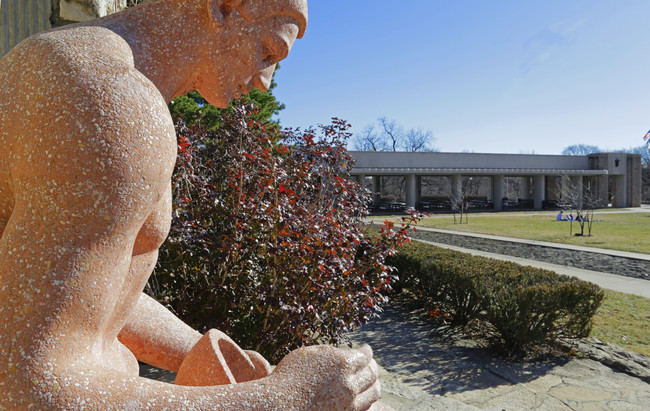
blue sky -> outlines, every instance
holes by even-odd
[[[435,145],[442,151],[458,151],[559,154],[565,146],[582,143],[613,149],[643,145],[642,138],[650,127],[650,0],[432,0],[309,0],[309,27],[303,39],[298,40],[276,76],[278,86],[273,93],[288,107],[278,115],[284,127],[305,127],[329,122],[331,117],[339,117],[351,123],[353,132],[358,132],[382,115],[406,127],[431,129],[436,137]]]

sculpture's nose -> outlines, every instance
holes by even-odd
[[[253,78],[253,82],[252,86],[261,90],[264,91],[268,90],[271,84],[273,73],[276,65],[271,65],[266,68],[262,70],[256,75]]]

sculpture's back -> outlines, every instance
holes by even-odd
[[[343,351],[328,347],[310,347],[289,354],[269,376],[249,381],[267,374],[264,363],[255,353],[244,353],[224,336],[218,340],[227,344],[220,361],[234,368],[228,356],[252,370],[232,370],[230,381],[248,381],[231,386],[183,387],[139,378],[135,359],[161,361],[159,365],[176,371],[184,357],[195,358],[189,354],[194,343],[203,350],[212,346],[197,344],[200,336],[141,293],[157,259],[157,250],[169,230],[171,201],[170,178],[176,155],[176,138],[166,103],[178,95],[197,88],[209,101],[220,105],[253,87],[268,86],[275,63],[284,57],[306,24],[305,0],[150,0],[143,5],[98,21],[40,34],[22,43],[0,61],[0,223],[3,230],[0,245],[0,408],[52,407],[73,408],[85,405],[95,408],[153,407],[186,408],[365,408],[377,400],[379,389],[371,350]],[[159,359],[146,355],[147,344],[163,352]],[[192,377],[188,381],[219,381]],[[178,338],[169,338],[172,329]]]
[[[77,405],[74,401],[92,398],[92,391],[65,388],[69,384],[79,383],[80,375],[95,375],[95,384],[107,384],[108,370],[115,375],[137,376],[135,356],[115,339],[133,303],[133,295],[140,293],[145,270],[140,270],[135,276],[137,265],[150,265],[155,262],[155,249],[164,236],[146,252],[134,253],[140,228],[153,211],[149,204],[158,204],[168,185],[164,178],[170,175],[175,159],[175,140],[172,122],[164,115],[166,104],[157,89],[133,68],[128,46],[120,37],[98,27],[78,27],[39,35],[24,42],[2,60],[3,82],[9,80],[1,98],[9,110],[2,110],[0,138],[6,149],[1,154],[3,191],[0,195],[6,223],[0,244],[0,298],[3,314],[0,318],[1,390],[7,391],[0,404],[11,407],[26,407],[33,402],[44,407]]]

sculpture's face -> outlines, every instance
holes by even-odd
[[[275,65],[287,56],[301,29],[299,20],[288,15],[277,15],[256,21],[250,21],[233,12],[228,18],[228,22],[214,37],[210,48],[211,52],[203,61],[207,63],[197,78],[195,87],[208,102],[219,107],[226,107],[230,100],[247,93],[253,88],[264,90],[269,88]]]

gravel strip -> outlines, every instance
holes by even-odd
[[[620,275],[633,278],[650,280],[650,262],[648,261],[593,252],[560,248],[485,238],[467,236],[460,234],[452,234],[425,230],[420,228],[417,232],[410,233],[413,238],[446,244],[493,253],[529,259],[595,271]]]

